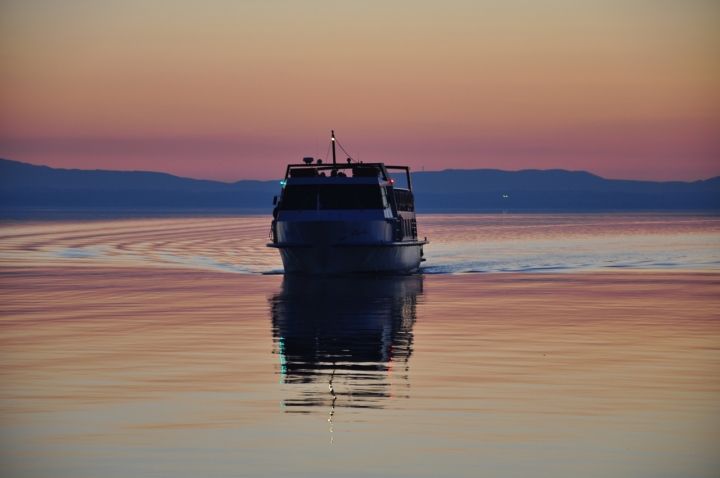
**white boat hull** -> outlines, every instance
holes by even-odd
[[[348,214],[341,220],[312,220],[298,221],[296,217],[289,221],[278,220],[274,226],[278,241],[267,245],[280,250],[285,272],[290,273],[300,272],[326,274],[356,272],[392,272],[403,273],[417,270],[422,260],[422,246],[427,243],[416,239],[400,241],[392,241],[393,230],[391,222],[381,217],[374,220],[358,220],[358,214]]]
[[[371,245],[367,244],[357,245],[299,246],[278,246],[286,273],[300,272],[326,274],[356,272],[386,272],[405,273],[414,271],[418,268],[422,260],[422,246],[424,242],[417,241],[410,243],[398,243]]]

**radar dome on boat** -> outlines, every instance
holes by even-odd
[[[310,163],[311,165],[314,160],[314,158],[312,157],[304,157],[303,160],[304,163],[309,165]]]

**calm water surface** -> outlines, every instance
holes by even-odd
[[[266,218],[191,218],[5,223],[0,228],[0,467],[1,476],[499,476],[719,476],[720,464],[720,220],[712,216],[659,215],[425,216],[418,229],[433,242],[426,250],[425,274],[401,277],[309,277],[258,274],[282,271],[277,252],[264,247],[269,226]],[[464,272],[524,271],[512,273],[460,274]]]

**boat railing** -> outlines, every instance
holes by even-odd
[[[334,176],[332,177],[351,177],[346,173],[349,171],[353,177],[379,177],[386,181],[393,181],[390,175],[389,171],[393,170],[405,172],[408,190],[412,191],[412,187],[410,175],[409,167],[405,166],[387,166],[383,163],[357,163],[337,164],[311,163],[309,164],[289,164],[286,169],[285,182],[288,178]]]
[[[414,196],[411,190],[404,189],[398,188],[394,188],[393,191],[394,191],[396,206],[398,211],[414,212]]]
[[[271,225],[269,233],[269,240],[273,243],[277,243],[277,220],[272,220]]]

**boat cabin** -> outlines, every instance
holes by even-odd
[[[280,196],[275,198],[276,207],[273,215],[278,221],[321,220],[383,220],[395,223],[392,240],[397,241],[417,239],[414,198],[409,168],[404,166],[387,166],[382,163],[323,164],[321,159],[315,162],[313,158],[304,158],[305,164],[294,164],[288,165],[284,179],[281,183],[283,188]],[[406,180],[407,188],[397,187],[389,171],[399,171]]]

